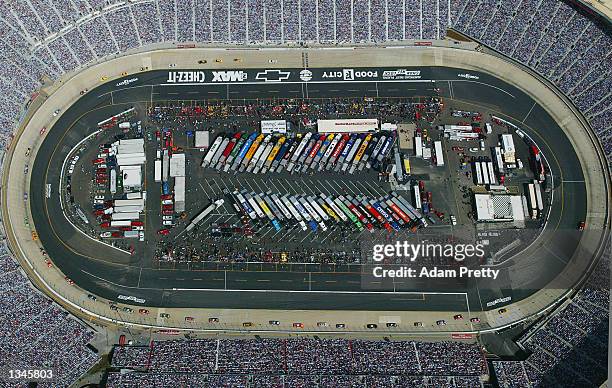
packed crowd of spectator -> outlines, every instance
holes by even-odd
[[[482,350],[475,344],[444,342],[380,341],[302,338],[298,339],[227,339],[160,341],[153,341],[150,347],[116,347],[112,357],[112,367],[116,369],[132,369],[137,372],[125,374],[110,373],[108,377],[108,387],[119,387],[145,386],[153,378],[184,383],[188,386],[215,386],[214,383],[235,381],[246,387],[304,387],[308,386],[403,387],[440,386],[480,387],[480,377],[489,374]]]
[[[453,27],[459,31],[532,68],[557,85],[576,105],[585,115],[601,140],[605,151],[609,157],[612,153],[612,113],[610,102],[612,98],[612,37],[609,27],[582,13],[566,2],[554,0],[484,0],[478,6],[472,0],[459,0],[453,10]]]
[[[3,64],[0,68],[0,89],[3,95],[0,109],[0,147],[6,144],[27,100],[39,86],[43,75],[56,80],[63,74],[82,67],[96,60],[149,44],[164,42],[168,43],[287,44],[335,44],[372,43],[413,39],[443,39],[448,25],[530,66],[557,84],[585,114],[601,138],[607,155],[612,154],[610,95],[612,87],[612,37],[600,23],[584,15],[563,1],[549,0],[485,0],[478,2],[471,0],[448,1],[444,0],[198,0],[187,1],[167,0],[136,0],[128,3],[115,0],[20,0],[12,3],[11,9],[0,17],[0,54]]]
[[[58,306],[32,288],[26,276],[22,273],[3,241],[0,245],[0,313],[0,325],[3,329],[0,339],[0,366],[1,370],[12,369],[53,369],[55,386],[69,386],[98,361],[100,357],[85,345],[93,339],[93,333],[71,317]]]
[[[599,386],[607,377],[609,325],[609,297],[610,251],[608,250],[593,272],[584,289],[579,292],[566,307],[534,332],[527,332],[519,342],[530,354],[525,361],[493,361],[495,374],[500,386],[506,388],[538,386]]]
[[[214,388],[221,387],[244,388],[325,388],[331,387],[360,388],[440,388],[444,387],[469,388],[483,387],[478,376],[423,377],[419,376],[374,376],[352,375],[324,375],[320,376],[302,375],[222,375],[163,373],[147,373],[135,372],[124,374],[113,372],[108,375],[107,388],[129,388],[157,386],[162,387],[171,387],[178,386],[183,387]]]

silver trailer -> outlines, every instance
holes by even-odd
[[[262,209],[260,207],[255,199],[248,193],[244,193],[245,198],[251,206],[256,213],[259,218],[265,218],[266,216]]]
[[[315,211],[320,215],[323,220],[328,221],[330,218],[328,214],[323,210],[317,202],[315,197],[310,196],[307,199]]]
[[[249,172],[253,171],[256,165],[262,154],[265,150],[267,147],[271,137],[271,135],[267,135],[258,147],[255,152],[255,153],[246,166],[246,171]]]
[[[260,156],[258,161],[256,163],[255,167],[253,170],[253,174],[258,174],[264,165],[266,161],[268,156],[274,147],[275,143],[271,141],[266,146],[264,150]]]
[[[222,142],[212,158],[210,162],[210,167],[213,168],[218,162],[225,149],[229,143],[230,142],[230,138],[224,138]]]
[[[289,220],[293,217],[291,213],[286,207],[277,195],[278,194],[271,194],[270,197],[273,200],[277,207],[283,214],[286,219]]]
[[[224,139],[220,135],[213,143],[207,152],[201,164],[202,167],[207,167],[211,162],[213,157],[219,148]]]

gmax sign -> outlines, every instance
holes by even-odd
[[[167,83],[203,83],[206,79],[204,71],[169,71],[168,76]]]
[[[212,82],[240,82],[244,81],[248,78],[248,74],[243,71],[213,71],[213,77]]]

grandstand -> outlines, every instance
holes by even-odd
[[[229,1],[203,0],[181,1],[169,0],[124,2],[99,0],[18,0],[10,10],[0,18],[0,87],[3,92],[0,123],[5,141],[19,119],[22,106],[41,84],[44,76],[53,80],[92,63],[130,50],[161,43],[173,45],[181,43],[237,45],[360,44],[374,44],[383,42],[444,39],[449,26],[533,68],[552,81],[575,102],[603,141],[607,155],[612,151],[610,133],[612,118],[611,71],[612,39],[608,26],[584,14],[567,2],[551,0],[474,1],[400,0],[269,0]]]
[[[117,1],[113,0],[14,0],[0,17],[0,148],[4,148],[22,117],[27,104],[44,83],[52,82],[92,64],[133,50],[189,44],[218,46],[227,45],[295,46],[306,45],[370,45],[385,42],[444,39],[449,27],[529,67],[554,83],[579,109],[590,122],[608,157],[612,154],[612,36],[609,25],[584,13],[570,2],[547,0],[160,0]],[[108,385],[124,387],[171,383],[182,386],[358,386],[480,386],[480,376],[489,373],[481,349],[473,345],[441,343],[304,340],[213,340],[182,342],[154,342],[150,348],[116,348]],[[608,334],[609,277],[609,252],[583,291],[578,292],[569,305],[534,332],[519,341],[529,355],[524,361],[495,361],[491,372],[502,386],[535,386],[542,382],[560,384],[569,377],[586,385],[602,382]],[[0,248],[0,307],[4,313],[0,319],[4,329],[0,344],[0,360],[17,360],[12,366],[27,366],[38,360],[56,369],[59,386],[67,386],[100,360],[98,355],[85,345],[94,337],[91,331],[33,289],[4,244]],[[122,375],[119,368],[134,368],[138,372]]]
[[[493,361],[493,367],[498,381],[502,387],[547,386],[564,386],[569,383],[578,386],[597,386],[606,379],[608,362],[609,315],[610,294],[609,290],[610,276],[610,248],[600,262],[585,286],[564,309],[555,315],[543,325],[532,332],[528,332],[517,342],[531,354],[523,361]]]
[[[26,276],[20,269],[10,254],[4,242],[0,246],[0,312],[0,326],[4,330],[0,340],[0,368],[10,367],[26,369],[38,364],[41,368],[54,368],[58,379],[54,382],[59,386],[67,386],[71,384],[100,360],[100,356],[85,345],[94,337],[93,331],[71,317],[58,306],[32,288]],[[2,375],[0,382],[7,377]]]
[[[117,370],[128,369],[136,371],[128,374],[110,373],[108,377],[108,387],[137,385],[155,378],[171,381],[186,379],[191,385],[214,386],[219,381],[238,379],[246,386],[300,386],[299,381],[308,381],[316,387],[345,386],[345,381],[350,381],[352,386],[371,386],[370,378],[379,385],[419,386],[428,385],[439,386],[434,382],[443,382],[452,386],[481,386],[481,379],[486,379],[489,372],[482,351],[477,344],[466,344],[450,342],[373,341],[334,339],[262,339],[222,340],[162,341],[153,341],[149,347],[117,347],[112,358],[112,367]]]

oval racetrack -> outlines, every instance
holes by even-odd
[[[570,142],[559,127],[540,105],[520,90],[485,73],[469,72],[479,78],[474,81],[457,76],[465,70],[439,67],[423,67],[411,69],[421,71],[421,80],[387,82],[362,80],[322,79],[322,72],[333,69],[311,69],[314,78],[307,83],[299,79],[299,69],[282,69],[290,74],[287,79],[274,83],[256,79],[255,73],[265,73],[267,77],[284,76],[263,70],[249,70],[248,83],[232,82],[212,83],[212,75],[207,74],[208,83],[199,85],[164,85],[168,79],[168,71],[156,71],[138,74],[138,80],[126,86],[117,87],[118,79],[103,85],[91,91],[65,112],[46,137],[36,157],[30,186],[31,208],[39,238],[57,267],[88,292],[115,301],[120,294],[145,299],[148,306],[226,308],[356,310],[412,310],[453,311],[462,306],[473,311],[486,309],[487,302],[509,296],[516,302],[534,293],[559,274],[576,249],[580,236],[575,233],[577,221],[585,219],[587,205],[585,184],[580,163]],[[286,272],[265,272],[234,270],[204,272],[141,268],[137,259],[84,238],[65,220],[60,207],[58,192],[60,168],[68,152],[76,143],[95,130],[97,122],[121,111],[133,103],[153,100],[198,99],[226,96],[233,98],[266,98],[363,96],[375,93],[379,96],[416,96],[429,94],[434,84],[426,80],[434,80],[442,95],[457,100],[485,105],[500,112],[501,117],[509,118],[534,138],[548,159],[555,179],[555,203],[542,238],[521,256],[504,265],[499,279],[494,283],[471,281],[466,290],[453,293],[441,293],[437,290],[415,290],[411,293],[360,292],[360,275],[348,273]],[[52,184],[52,195],[48,200],[44,196],[46,183]],[[315,281],[304,286],[305,276]]]

